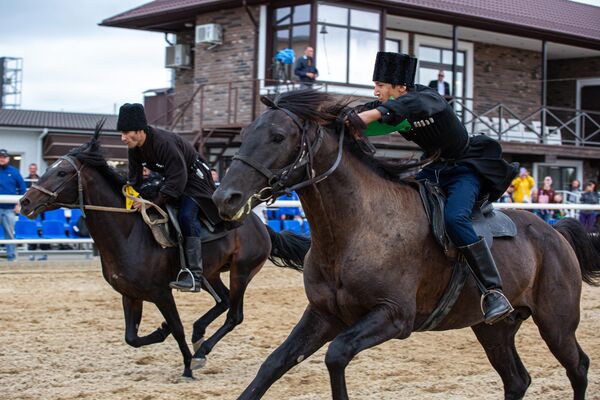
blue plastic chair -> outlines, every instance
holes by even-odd
[[[77,223],[77,222],[82,215],[82,213],[80,209],[72,209],[71,211],[71,215],[69,221],[69,223]]]
[[[65,210],[61,208],[62,209],[58,209],[50,211],[46,211],[44,214],[44,221],[61,221],[63,224],[67,222],[66,221]]]
[[[65,232],[64,223],[60,221],[54,220],[46,220],[42,222],[42,237],[44,238],[51,239],[66,238],[67,236]]]
[[[281,231],[281,220],[275,219],[269,219],[268,222],[269,227],[273,229],[274,231],[279,232]]]
[[[283,223],[283,229],[291,231],[295,233],[300,234],[302,233],[301,226],[300,222],[296,220],[284,220]]]
[[[38,228],[36,220],[30,220],[26,219],[24,220],[18,219],[15,224],[15,239],[39,239]]]

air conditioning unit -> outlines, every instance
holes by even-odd
[[[191,66],[190,46],[182,44],[175,44],[177,45],[168,46],[166,47],[165,68],[190,68]]]
[[[204,24],[202,25],[197,25],[195,29],[195,43],[203,43],[218,44],[222,44],[222,26],[218,24]]]

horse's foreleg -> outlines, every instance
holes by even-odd
[[[376,307],[357,322],[337,336],[331,343],[326,354],[325,362],[329,371],[332,391],[332,400],[344,400],[348,399],[345,377],[345,368],[357,353],[363,350],[382,343],[393,338],[405,338],[409,336],[412,329],[412,317],[406,315],[407,307],[402,307],[395,305],[384,304]]]
[[[246,289],[251,278],[251,273],[257,266],[246,268],[242,265],[238,264],[233,266],[230,273],[230,305],[225,322],[218,330],[201,345],[194,355],[195,359],[203,358],[210,353],[215,345],[238,325],[242,323],[243,319],[243,300]]]
[[[251,383],[240,396],[237,400],[245,400],[260,399],[272,384],[276,381],[294,366],[307,358],[320,348],[341,330],[341,326],[336,325],[334,317],[328,320],[318,315],[309,304],[301,319],[284,342],[268,357],[262,365],[257,375]]]
[[[203,338],[207,327],[217,318],[222,314],[229,309],[230,304],[229,291],[219,277],[215,281],[211,280],[210,283],[215,291],[221,299],[221,302],[216,304],[202,316],[197,320],[193,324],[192,342],[194,346],[194,350],[197,351],[203,342]]]
[[[180,319],[174,299],[171,292],[167,291],[160,300],[154,301],[157,307],[165,319],[172,332],[173,336],[178,344],[183,357],[184,367],[183,376],[191,378],[193,377],[191,367],[192,354],[185,340],[184,328]]]
[[[139,325],[141,321],[143,309],[143,302],[144,301],[123,296],[122,301],[125,318],[125,339],[126,343],[133,347],[139,347],[162,342],[167,338],[171,331],[167,323],[165,322],[153,332],[148,335],[142,337],[138,336]]]

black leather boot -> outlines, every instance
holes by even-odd
[[[513,311],[513,307],[503,293],[501,279],[491,253],[484,239],[480,239],[479,241],[467,246],[459,247],[459,249],[466,259],[472,271],[476,277],[486,289],[481,298],[481,307],[484,315],[484,319],[487,324],[492,324],[506,317]]]
[[[189,272],[187,270],[183,270],[179,273],[176,281],[169,283],[171,288],[186,292],[200,292],[202,284],[202,276],[203,270],[201,252],[201,239],[198,237],[186,237],[184,240],[185,255]]]

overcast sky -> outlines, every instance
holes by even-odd
[[[0,56],[23,58],[22,109],[103,113],[111,113],[124,102],[142,102],[144,90],[169,86],[170,70],[164,69],[165,34],[126,29],[97,26],[102,20],[148,2],[143,0],[0,0]]]
[[[170,85],[170,70],[164,68],[164,48],[166,44],[163,34],[126,29],[103,27],[97,25],[102,20],[148,2],[148,0],[0,0],[0,57],[23,57],[22,109],[80,112],[111,113],[124,102],[143,102],[143,90],[165,87]],[[579,0],[586,3],[600,6],[600,0]]]

